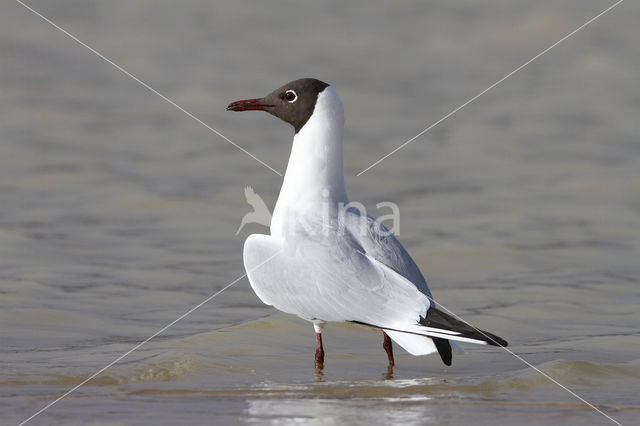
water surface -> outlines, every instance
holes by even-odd
[[[437,300],[467,320],[508,339],[512,351],[623,424],[636,424],[640,415],[640,341],[638,337],[640,293],[640,106],[638,5],[627,1],[360,178],[357,173],[610,5],[598,1],[454,3],[334,1],[330,2],[244,1],[35,1],[29,4],[280,171],[284,171],[292,134],[288,126],[265,114],[230,114],[223,109],[232,100],[263,95],[293,78],[313,76],[332,83],[344,101],[346,113],[345,168],[351,199],[363,202],[376,217],[376,202],[395,201],[401,210],[400,237],[422,269]],[[249,184],[273,207],[282,179],[14,2],[0,5],[0,231],[0,424],[19,423],[244,273],[240,253],[246,235],[267,230],[255,223],[234,234],[248,208],[243,190]],[[468,345],[447,369],[436,356],[415,358],[397,349],[397,368],[388,371],[379,331],[331,323],[325,332],[326,368],[320,373],[313,368],[314,332],[309,324],[261,305],[245,278],[28,423],[33,425],[270,424],[460,424],[603,425],[611,422],[504,350]]]

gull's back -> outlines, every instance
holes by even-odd
[[[349,234],[366,255],[385,265],[404,277],[416,286],[420,292],[432,299],[431,294],[426,281],[418,267],[409,254],[391,232],[382,224],[354,207],[349,207],[344,213],[344,231]]]

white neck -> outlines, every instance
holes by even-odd
[[[347,203],[347,199],[343,171],[342,141],[344,122],[344,114],[342,104],[335,90],[330,85],[319,94],[312,116],[294,137],[291,153],[281,190],[274,211],[271,224],[271,235],[281,235],[285,233],[284,224],[299,216],[319,215],[328,208],[332,211],[340,202]]]

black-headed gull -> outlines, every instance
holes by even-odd
[[[269,113],[292,125],[295,131],[290,158],[270,226],[270,235],[254,234],[247,238],[244,245],[244,264],[253,290],[264,303],[312,322],[316,333],[315,365],[322,368],[324,361],[322,334],[324,324],[329,321],[358,323],[381,329],[384,335],[383,347],[386,351],[390,366],[394,365],[392,340],[414,355],[426,355],[437,351],[445,365],[451,365],[452,353],[450,340],[507,347],[507,342],[498,336],[475,328],[437,309],[423,275],[403,246],[380,223],[348,205],[343,172],[342,142],[344,122],[343,106],[335,90],[330,85],[315,79],[305,78],[289,82],[263,98],[235,101],[226,108],[231,111],[261,110]]]

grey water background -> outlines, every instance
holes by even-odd
[[[395,201],[401,210],[400,238],[423,271],[437,300],[469,321],[509,340],[510,349],[626,426],[640,420],[640,313],[640,35],[638,3],[625,2],[408,146],[358,178],[357,173],[613,3],[600,1],[479,2],[361,1],[126,1],[32,0],[33,7],[280,171],[285,170],[293,131],[268,114],[224,112],[229,101],[263,95],[290,80],[309,75],[334,84],[346,109],[345,172],[351,199],[363,202],[372,216],[389,213],[375,209],[379,201]],[[17,424],[244,273],[240,254],[246,234],[268,230],[255,224],[234,235],[247,206],[243,187],[251,184],[272,208],[282,179],[13,1],[0,6],[0,425]],[[462,424],[605,425],[611,422],[503,350],[471,345],[446,368],[436,356],[414,358],[397,348],[397,368],[388,372],[380,332],[332,323],[325,332],[326,367],[321,375],[313,369],[314,336],[310,324],[260,304],[245,278],[28,423],[33,425],[262,424],[385,425]]]

